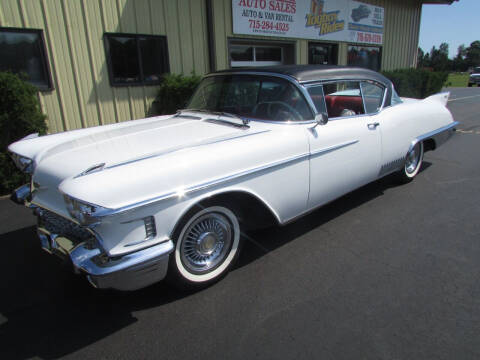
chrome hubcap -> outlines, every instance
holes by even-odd
[[[206,273],[217,267],[224,261],[231,249],[233,240],[233,234],[232,227],[228,219],[224,216],[218,213],[207,213],[194,221],[187,229],[184,234],[181,245],[181,259],[183,264],[190,272],[198,274]]]
[[[410,174],[414,173],[417,168],[420,161],[421,155],[421,143],[417,143],[412,150],[408,153],[406,158],[405,169],[408,174]]]

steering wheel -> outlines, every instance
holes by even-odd
[[[291,114],[294,120],[302,120],[303,118],[301,114],[294,108],[290,105],[284,102],[280,101],[271,101],[269,102],[261,102],[255,105],[252,112],[254,116],[256,116],[260,106],[262,105],[266,105],[267,107],[267,114],[269,118],[275,120],[274,115],[279,114],[277,113],[281,110],[279,109],[278,109],[275,114],[273,108],[275,106],[284,107],[287,111],[287,112]]]

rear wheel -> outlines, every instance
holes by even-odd
[[[179,225],[175,235],[176,244],[174,253],[170,257],[169,279],[177,286],[184,288],[199,288],[207,286],[223,277],[233,265],[239,254],[241,241],[240,224],[234,212],[223,206],[211,206],[195,210],[186,215]]]
[[[420,170],[423,162],[424,150],[423,142],[418,142],[407,154],[405,160],[404,168],[397,173],[399,180],[403,183],[407,183],[413,180]]]

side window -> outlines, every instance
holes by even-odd
[[[393,89],[391,101],[391,104],[392,106],[403,103],[403,102],[398,94],[395,89]]]
[[[252,117],[279,121],[300,120],[312,120],[313,116],[309,106],[302,95],[295,86],[288,82],[275,79],[262,81],[257,103],[252,112]]]
[[[357,81],[338,81],[340,82],[327,83],[323,85],[323,89],[325,96],[325,100],[328,116],[331,118],[352,116],[364,114],[365,113],[360,89],[360,83]]]
[[[384,87],[381,86],[374,83],[368,82],[362,82],[361,85],[362,93],[366,111],[367,114],[371,114],[375,113],[379,111],[382,105],[383,101]]]
[[[327,109],[326,109],[324,97],[323,86],[321,85],[317,85],[319,86],[314,86],[308,87],[308,92],[316,108],[318,114],[319,113],[327,113]]]

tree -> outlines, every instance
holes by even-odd
[[[438,49],[433,45],[430,55],[431,62],[430,66],[436,71],[446,71],[450,69],[451,65],[448,57],[449,49],[449,45],[446,43],[442,43]]]
[[[471,67],[480,66],[480,41],[476,41],[472,42],[468,48],[466,50],[465,59],[468,67]]]
[[[430,65],[430,56],[428,52],[426,54],[419,46],[417,54],[417,68],[422,68],[429,67]]]
[[[456,57],[453,59],[452,70],[457,71],[465,72],[467,70],[468,66],[467,62],[466,61],[466,57],[467,49],[464,44],[463,44],[458,47],[458,48]]]

